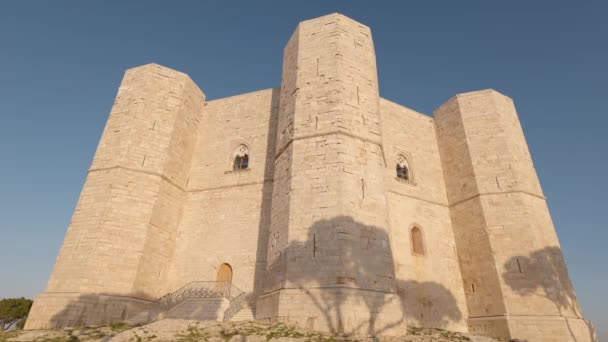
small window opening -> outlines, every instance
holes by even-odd
[[[410,176],[409,167],[407,160],[404,156],[400,155],[397,157],[396,166],[396,172],[397,178],[405,181],[409,181],[410,180]]]
[[[423,242],[422,233],[420,228],[415,226],[411,229],[411,233],[412,249],[414,254],[424,255],[424,247]]]
[[[523,271],[520,263],[519,258],[516,258],[517,265],[518,267],[519,273],[523,273]]]
[[[362,197],[364,200],[365,196],[365,183],[364,179],[361,179],[361,183]]]
[[[233,168],[235,171],[248,169],[249,159],[249,152],[247,147],[243,145],[241,145],[237,150],[234,155]]]
[[[235,157],[234,164],[234,170],[240,170],[247,169],[248,167],[248,156],[246,155],[244,156],[239,156]]]

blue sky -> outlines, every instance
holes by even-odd
[[[385,1],[318,1],[103,1],[93,2],[71,1],[53,2],[7,1],[0,3],[0,258],[3,266],[0,275],[0,297],[19,296],[31,297],[43,290],[65,232],[124,70],[151,61],[188,73],[211,99],[277,86],[281,77],[282,48],[299,21],[339,11],[371,27],[376,47],[381,96],[428,114],[456,93],[492,87],[514,99],[548,202],[573,280],[586,316],[593,320],[603,339],[608,338],[608,247],[608,181],[608,148],[606,103],[608,92],[608,4],[599,2],[521,1]]]

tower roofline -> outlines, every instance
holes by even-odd
[[[458,99],[462,98],[473,97],[482,94],[493,93],[501,96],[507,99],[512,102],[514,102],[512,98],[502,93],[491,88],[487,88],[485,89],[477,90],[463,93],[459,93],[451,97],[443,103],[433,111],[433,116],[443,108],[447,105]]]
[[[343,19],[342,18],[352,21],[367,28],[369,28],[370,27],[348,16],[341,13],[335,12],[325,15],[323,15],[318,17],[307,19],[302,21],[301,20],[299,24],[312,21],[329,18],[331,17]]]

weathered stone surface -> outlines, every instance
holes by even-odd
[[[300,23],[285,47],[281,87],[210,101],[187,75],[152,63],[129,70],[125,74],[45,292],[35,299],[27,329],[145,321],[152,302],[192,281],[229,281],[248,294],[244,311],[234,319],[255,318],[340,334],[402,336],[408,327],[424,327],[538,341],[594,341],[593,330],[579,308],[528,148],[512,100],[490,89],[458,95],[439,108],[432,118],[380,97],[373,41],[370,28],[337,13]],[[192,300],[173,310],[174,317],[222,319],[229,305],[219,300]]]

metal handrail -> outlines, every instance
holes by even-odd
[[[242,292],[230,302],[229,307],[225,310],[224,315],[224,321],[230,320],[233,317],[241,310],[246,302],[247,298],[247,297],[246,293]]]
[[[193,298],[226,298],[231,302],[227,311],[232,308],[233,312],[237,307],[233,302],[238,298],[242,298],[246,297],[244,292],[229,282],[223,281],[194,281],[185,285],[172,293],[168,293],[152,304],[149,310],[150,316],[152,320],[156,320],[163,312],[167,312],[188,299]],[[237,305],[241,308],[242,304]]]

